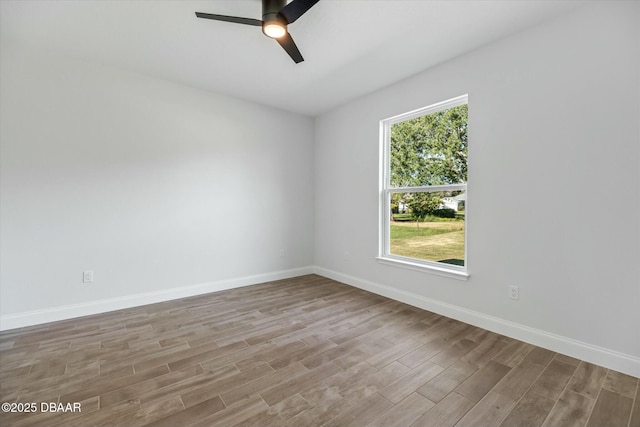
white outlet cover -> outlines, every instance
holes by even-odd
[[[84,271],[83,274],[83,283],[89,283],[93,282],[93,271]]]

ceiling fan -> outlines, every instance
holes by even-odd
[[[287,29],[287,25],[292,23],[298,19],[320,0],[294,0],[290,3],[286,5],[286,0],[262,0],[262,20],[257,19],[196,12],[198,18],[210,19],[254,26],[261,26],[263,33],[267,36],[275,39],[284,49],[296,64],[305,61]]]

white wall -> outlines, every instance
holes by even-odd
[[[299,274],[299,268],[313,265],[313,119],[123,71],[3,43],[1,62],[1,104],[0,307],[5,327],[136,304],[216,289],[222,280],[245,284],[273,277],[273,272]],[[94,270],[95,283],[81,284],[82,270]],[[44,309],[43,316],[28,316]],[[192,287],[181,293],[179,287]]]
[[[640,34],[639,3],[598,3],[475,51],[327,113],[316,120],[316,263],[321,273],[475,323],[640,375]],[[378,235],[378,157],[380,120],[465,93],[469,94],[468,268],[471,276],[467,282],[384,265],[376,262]],[[520,286],[520,301],[507,300],[507,286]],[[345,212],[343,206],[353,206],[352,212]]]

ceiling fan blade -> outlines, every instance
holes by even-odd
[[[286,19],[289,24],[292,23],[299,18],[320,0],[294,0],[281,9],[279,13]]]
[[[285,35],[281,37],[276,39],[276,40],[284,49],[289,55],[295,63],[299,63],[305,60],[304,59],[301,54],[290,34],[286,33]]]
[[[195,12],[196,16],[200,18],[229,22],[242,24],[254,26],[262,26],[262,21],[260,20],[249,18],[230,16],[214,14]]]

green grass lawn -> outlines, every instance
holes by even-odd
[[[463,266],[464,260],[464,221],[456,220],[448,220],[450,221],[422,222],[417,227],[415,223],[390,224],[390,250],[392,254],[431,261],[444,262]]]

